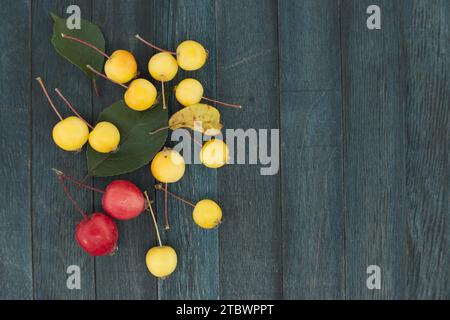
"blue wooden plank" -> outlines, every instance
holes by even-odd
[[[279,0],[280,61],[281,91],[286,92],[333,90],[340,91],[340,46],[339,13],[339,2],[332,0],[305,0],[301,1],[289,0]]]
[[[32,95],[32,162],[33,254],[34,280],[35,299],[88,299],[95,298],[94,259],[86,254],[75,242],[75,226],[82,218],[67,199],[50,168],[55,167],[75,177],[82,177],[86,171],[86,163],[84,151],[77,154],[63,151],[54,144],[51,137],[51,131],[58,119],[49,106],[38,84],[33,80]],[[55,51],[50,41],[52,34],[52,21],[49,15],[50,11],[65,17],[66,8],[74,1],[53,1],[32,1],[32,16],[33,25],[32,42],[32,77],[42,76],[49,92],[64,116],[72,115],[68,109],[54,93],[53,88],[59,87],[82,115],[91,115],[91,105],[90,82],[79,69],[69,63]],[[69,265],[78,265],[81,270],[81,290],[69,290],[66,286],[67,275],[66,270]],[[86,211],[91,210],[92,194],[83,189],[73,189],[74,196]],[[91,1],[76,1],[80,7],[84,18],[91,19]]]
[[[405,180],[404,119],[405,112],[404,93],[401,70],[402,65],[400,39],[401,30],[400,19],[400,1],[377,1],[382,10],[382,30],[369,30],[366,26],[366,8],[374,2],[366,0],[342,1],[341,15],[342,67],[344,139],[344,187],[346,214],[345,240],[346,256],[346,297],[352,299],[384,299],[403,298],[405,286],[406,240],[406,227],[404,193]],[[369,290],[366,285],[368,265],[378,265],[381,269],[381,290]]]
[[[450,244],[449,175],[450,83],[449,67],[450,31],[449,25],[450,13],[450,1],[440,1],[404,1],[402,6],[403,44],[404,77],[407,89],[406,96],[405,122],[406,134],[406,194],[407,208],[407,253],[408,257],[406,297],[412,299],[450,299]]]
[[[282,258],[280,196],[280,182],[279,175],[261,175],[259,165],[230,165],[218,171],[218,195],[224,214],[224,222],[220,227],[220,277],[221,299],[266,299],[282,297]],[[244,109],[238,110],[221,108],[223,122],[226,128],[261,129],[279,128],[278,44],[277,3],[273,1],[227,1],[216,1],[217,83],[218,99],[241,103]]]
[[[1,298],[46,299],[156,299],[160,299],[207,298],[450,298],[448,146],[449,114],[448,40],[450,4],[444,0],[377,1],[382,10],[382,30],[370,31],[365,26],[369,1],[341,0],[341,28],[339,32],[338,2],[329,0],[278,1],[278,12],[274,1],[137,1],[117,2],[81,0],[75,2],[43,0],[34,2],[21,0],[5,2],[6,15],[0,23],[5,31],[0,40],[9,49],[2,57],[2,140],[1,179],[10,185],[1,193],[6,206],[1,210],[0,265]],[[174,49],[179,41],[189,37],[200,40],[210,51],[209,62],[200,72],[179,74],[178,80],[188,74],[200,78],[208,95],[244,104],[242,111],[221,109],[223,121],[228,128],[282,128],[282,177],[261,177],[258,166],[228,166],[216,172],[200,166],[190,166],[183,180],[170,188],[174,191],[195,201],[203,197],[218,198],[224,212],[224,223],[218,231],[204,232],[192,224],[191,209],[175,201],[170,202],[172,229],[164,233],[164,239],[178,250],[180,260],[178,269],[169,279],[158,281],[149,275],[144,262],[145,251],[156,243],[150,217],[144,214],[135,220],[119,223],[120,232],[119,253],[113,257],[89,258],[75,243],[74,230],[79,218],[59,187],[49,168],[57,167],[79,178],[86,174],[85,155],[66,153],[56,148],[51,139],[51,128],[57,121],[33,77],[42,76],[54,98],[53,88],[58,85],[82,113],[93,121],[103,108],[122,97],[121,88],[99,80],[102,97],[92,97],[89,81],[81,72],[58,55],[51,46],[51,22],[49,10],[64,16],[68,4],[80,4],[83,17],[99,23],[106,35],[109,53],[118,48],[131,49],[136,55],[143,75],[148,78],[147,61],[153,51],[134,40],[133,35],[138,32],[165,47]],[[366,288],[366,267],[371,264],[380,265],[382,272],[382,289],[371,291]],[[80,265],[82,273],[82,290],[66,289],[66,267],[72,264]],[[133,180],[143,189],[151,189],[153,181],[147,167],[132,174],[118,177]],[[99,198],[86,191],[74,189],[76,197],[84,208],[101,210]],[[160,223],[163,216],[162,196],[159,192],[157,204]],[[104,187],[112,179],[94,179],[97,186]],[[342,47],[342,75],[340,69],[339,34]],[[172,111],[181,107],[171,100]],[[30,125],[30,131],[14,129]],[[342,102],[342,131],[340,126],[341,98]],[[64,116],[71,114],[62,104]],[[9,95],[18,90],[25,94]],[[281,102],[279,120],[278,97]],[[277,33],[280,38],[279,57]]]
[[[344,224],[342,202],[342,164],[340,72],[340,54],[339,13],[338,2],[332,0],[293,1],[279,1],[281,102],[282,174],[283,251],[283,287],[284,297],[288,299],[310,299],[319,298],[340,299],[344,297]]]
[[[118,252],[113,256],[96,258],[96,291],[98,299],[157,299],[157,280],[150,275],[145,264],[145,256],[149,248],[156,245],[156,238],[150,215],[145,211],[138,217],[132,220],[118,222],[119,232]],[[142,0],[130,1],[112,1],[93,1],[93,21],[98,24],[104,33],[107,44],[107,50],[109,54],[118,49],[130,50],[136,57],[142,77],[148,78],[147,64],[149,55],[147,48],[137,41],[133,36],[137,33],[154,33],[156,26],[155,2]],[[124,90],[120,87],[108,81],[99,80],[100,97],[93,96],[94,120],[102,110],[114,102],[123,98]],[[132,181],[142,190],[149,190],[149,196],[153,198],[153,181],[148,166],[132,173],[110,178],[95,178],[95,185],[104,188],[110,182],[116,179],[124,179]],[[101,195],[95,195],[95,210],[101,210]]]
[[[32,267],[31,215],[30,199],[31,195],[30,180],[30,167],[31,157],[29,104],[30,100],[30,56],[31,52],[30,43],[30,1],[9,1],[2,4],[2,10],[9,14],[1,16],[0,27],[2,31],[0,38],[0,44],[4,50],[0,60],[1,69],[0,94],[2,96],[0,124],[2,131],[1,147],[2,155],[0,162],[0,180],[5,183],[0,193],[0,197],[2,204],[0,211],[0,257],[0,280],[1,286],[0,299],[29,299],[33,298]]]
[[[169,212],[170,230],[163,230],[163,238],[166,243],[174,247],[177,252],[179,260],[177,268],[173,275],[164,280],[159,280],[159,299],[217,299],[219,295],[219,271],[218,230],[203,230],[194,223],[192,217],[192,208],[174,199],[169,199]],[[208,60],[204,67],[194,72],[185,72],[180,69],[176,79],[169,85],[174,85],[179,81],[187,77],[193,77],[197,79],[204,85],[205,95],[215,96],[216,87],[215,80],[216,75],[214,2],[206,0],[184,0],[182,1],[171,1],[159,6],[160,26],[167,26],[166,32],[156,37],[164,47],[174,50],[179,43],[188,39],[196,40],[205,46],[210,53]],[[187,165],[183,179],[176,183],[168,185],[170,190],[182,196],[195,202],[204,198],[209,198],[217,201],[216,171],[197,164]],[[164,203],[162,192],[159,192],[157,208],[160,216],[161,226],[163,221]],[[172,97],[170,109],[173,113],[183,107]],[[199,152],[196,145],[194,152]],[[163,23],[168,20],[169,24]]]
[[[283,184],[282,188],[283,234],[283,290],[285,299],[344,299],[344,223],[342,205],[342,160],[340,126],[340,91],[313,92],[282,92],[281,108],[282,112],[281,120],[283,136],[282,157]]]

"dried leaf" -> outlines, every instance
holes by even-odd
[[[193,130],[201,132],[207,135],[213,136],[219,134],[221,129],[223,126],[220,122],[220,115],[219,111],[215,108],[206,104],[196,104],[184,108],[172,115],[169,121],[169,125],[172,130],[175,130],[179,128],[189,128]]]

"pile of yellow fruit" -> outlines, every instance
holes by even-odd
[[[137,78],[138,66],[135,58],[130,51],[119,49],[109,55],[84,40],[62,33],[60,37],[81,43],[92,48],[105,57],[104,74],[89,65],[85,66],[92,72],[125,88],[124,98],[125,104],[133,110],[140,112],[150,109],[158,103],[158,92],[153,83],[143,78]],[[58,89],[56,91],[68,106],[76,115],[63,119],[55,108],[41,79],[37,78],[50,104],[60,119],[53,129],[53,139],[56,145],[66,151],[79,151],[87,142],[96,151],[102,153],[115,152],[120,143],[120,133],[117,127],[112,123],[104,121],[97,123],[94,128],[80,116]],[[216,227],[222,222],[222,210],[217,203],[209,199],[204,199],[194,204],[170,192],[167,185],[179,181],[185,173],[185,161],[179,152],[165,146],[152,160],[150,165],[151,173],[159,183],[154,188],[165,191],[165,228],[169,229],[167,210],[167,199],[169,195],[193,207],[193,221],[202,228],[211,229]],[[222,127],[220,123],[220,112],[210,105],[200,103],[204,100],[236,108],[242,107],[204,97],[204,88],[198,80],[190,78],[179,81],[174,90],[176,99],[184,108],[172,116],[167,127],[160,129],[187,127],[210,136],[217,135]],[[187,71],[197,70],[204,66],[208,57],[208,52],[198,41],[186,40],[179,44],[175,52],[160,49],[136,34],[138,40],[159,51],[148,60],[148,70],[152,78],[161,83],[162,106],[166,109],[165,83],[173,80],[180,68]],[[152,214],[159,245],[150,249],[146,256],[146,263],[150,273],[157,277],[167,277],[177,268],[177,254],[173,248],[162,244],[151,202],[146,192],[147,208]],[[207,167],[215,169],[224,166],[229,161],[229,151],[225,142],[216,137],[203,144],[199,156],[201,163]],[[193,122],[202,122],[200,130]]]

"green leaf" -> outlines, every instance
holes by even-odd
[[[85,67],[89,64],[97,70],[102,70],[105,58],[93,49],[89,47],[70,39],[62,38],[61,33],[79,38],[95,46],[104,52],[105,50],[105,39],[99,27],[86,20],[81,19],[81,29],[77,30],[77,29],[72,30],[67,28],[65,19],[58,16],[51,12],[50,14],[54,21],[53,34],[51,41],[54,47],[58,53],[83,71],[87,76],[93,80],[95,80],[97,76]]]
[[[147,164],[163,146],[167,138],[168,130],[163,130],[151,135],[149,133],[157,129],[167,126],[168,120],[168,110],[162,108],[161,103],[158,103],[153,107],[145,111],[135,111],[131,109],[121,100],[104,109],[100,115],[98,121],[109,121],[118,127],[121,137],[118,152],[106,154],[97,152],[88,146],[87,151],[88,171],[89,175],[104,177],[117,175],[133,171]]]

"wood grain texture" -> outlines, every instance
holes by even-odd
[[[194,222],[192,216],[193,208],[169,197],[169,213],[170,229],[163,232],[164,239],[167,244],[174,247],[178,255],[178,264],[177,269],[171,277],[159,281],[159,299],[217,299],[219,295],[219,259],[218,230],[205,230],[198,227]],[[193,39],[199,42],[210,52],[207,62],[200,70],[192,72],[186,72],[180,69],[175,79],[168,86],[174,85],[184,78],[191,77],[198,79],[204,87],[205,95],[215,97],[216,85],[216,75],[214,1],[202,0],[176,0],[170,2],[168,7],[163,7],[165,14],[160,14],[161,17],[168,17],[167,42],[161,41],[169,50],[175,50],[178,44],[187,39]],[[217,201],[217,189],[216,170],[207,168],[200,164],[186,165],[186,171],[184,176],[179,182],[169,185],[169,189],[179,195],[194,202],[207,198]],[[162,226],[164,209],[163,192],[158,192],[158,209]],[[172,96],[170,109],[173,113],[182,107]],[[198,154],[201,148],[192,142],[192,153]],[[173,141],[170,145],[177,144]],[[159,26],[165,26],[161,22]]]
[[[340,55],[339,2],[331,0],[305,0],[301,1],[289,0],[279,0],[278,15],[279,13],[280,60],[281,92],[313,91],[340,91],[341,74],[340,69]]]
[[[450,299],[450,215],[449,204],[450,54],[450,2],[446,0],[245,0],[133,0],[119,1],[97,0],[11,0],[3,2],[0,66],[1,120],[0,196],[3,204],[0,214],[0,299],[269,299],[273,298],[366,299]],[[153,191],[154,181],[147,167],[119,177],[87,179],[101,189],[114,179],[130,179],[154,198],[164,242],[178,250],[179,268],[167,280],[155,280],[145,266],[146,251],[157,244],[152,222],[147,212],[132,221],[119,222],[119,251],[112,257],[91,258],[75,243],[75,225],[82,219],[64,194],[50,168],[55,167],[80,179],[87,173],[85,151],[77,154],[62,151],[52,142],[51,131],[57,120],[34,77],[41,76],[63,116],[72,115],[52,89],[58,86],[84,117],[94,122],[101,110],[123,97],[123,89],[103,80],[98,81],[101,97],[94,96],[89,78],[55,51],[50,41],[52,29],[51,11],[63,17],[71,3],[81,6],[82,17],[99,25],[105,35],[108,54],[117,49],[131,50],[137,59],[142,76],[149,79],[147,61],[156,52],[134,39],[136,33],[164,48],[174,50],[179,42],[188,38],[200,41],[209,51],[209,60],[201,70],[187,73],[181,70],[167,88],[187,76],[199,79],[204,84],[206,96],[244,105],[242,111],[219,107],[225,128],[281,129],[281,172],[274,176],[261,176],[260,165],[230,165],[215,171],[200,165],[188,165],[182,181],[169,186],[170,190],[194,202],[207,197],[217,201],[223,209],[224,221],[218,230],[200,230],[192,221],[192,209],[173,199],[169,201],[171,229],[163,232],[163,193]],[[102,210],[99,195],[71,186],[78,203],[87,211]],[[373,264],[381,266],[381,290],[366,289],[366,268]],[[367,30],[367,6],[374,4],[381,7],[382,30]],[[68,290],[66,268],[71,265],[81,266],[81,290]],[[169,107],[172,112],[182,108],[172,96]]]
[[[224,299],[266,299],[282,297],[282,262],[280,194],[280,184],[279,175],[261,176],[259,165],[230,165],[218,170],[218,195],[224,214],[224,222],[220,227],[220,296]],[[223,122],[226,128],[259,129],[279,128],[279,89],[277,7],[276,1],[227,1],[216,1],[217,79],[218,99],[241,103],[244,107],[240,110],[221,108]]]
[[[102,257],[96,258],[96,291],[98,299],[157,299],[158,295],[156,279],[150,275],[145,264],[145,256],[150,247],[156,245],[156,237],[152,223],[150,214],[146,211],[136,218],[126,221],[118,221],[119,235],[118,251],[113,257]],[[138,63],[138,68],[142,77],[149,78],[147,67],[149,55],[147,48],[137,41],[133,36],[137,33],[154,33],[156,28],[155,19],[154,1],[93,1],[93,22],[99,25],[105,36],[108,54],[118,49],[130,50],[135,56]],[[101,97],[93,96],[93,116],[95,120],[102,110],[114,102],[123,99],[124,90],[120,87],[102,79],[98,81]],[[150,198],[154,198],[153,181],[148,167],[144,167],[132,173],[110,178],[95,178],[95,185],[104,188],[112,181],[116,179],[125,179],[133,182],[142,190],[148,190]],[[101,195],[95,194],[95,209],[101,211]]]
[[[2,4],[2,10],[10,14],[2,15],[1,24],[0,44],[3,50],[0,60],[1,71],[0,92],[2,99],[0,105],[1,115],[0,119],[1,137],[0,180],[2,184],[0,195],[0,200],[2,204],[0,211],[0,281],[1,285],[0,299],[29,299],[33,298],[32,265],[31,216],[30,199],[31,195],[30,180],[31,157],[29,104],[30,100],[30,18],[31,10],[29,1],[10,1]]]
[[[378,5],[383,8],[382,30],[369,30],[366,26],[366,10],[372,1],[342,1],[341,18],[342,61],[344,141],[344,192],[346,212],[345,224],[346,276],[346,297],[350,299],[382,299],[402,298],[405,286],[405,254],[406,226],[404,196],[405,175],[404,160],[405,155],[404,144],[405,139],[404,126],[404,88],[401,77],[400,34],[401,30],[399,20],[400,10],[398,1],[378,1]],[[380,290],[370,290],[366,287],[367,271],[368,265],[378,265],[382,271],[382,284]]]
[[[344,224],[342,202],[342,163],[340,73],[340,31],[334,26],[339,25],[339,3],[333,0],[317,1],[279,1],[281,102],[282,181],[283,245],[283,291],[285,299],[312,299],[317,298],[340,299],[344,298]],[[291,35],[296,35],[295,41]]]
[[[406,167],[407,251],[409,259],[406,269],[407,280],[406,297],[413,299],[450,299],[450,243],[449,176],[450,82],[449,74],[450,58],[449,54],[450,44],[450,29],[449,25],[450,13],[450,1],[403,1],[402,13],[404,77],[407,89],[406,94],[405,126],[407,135],[406,146]]]
[[[52,140],[51,132],[58,119],[50,107],[37,82],[32,81],[32,122],[31,126],[33,151],[32,158],[33,255],[34,275],[34,293],[36,299],[95,299],[94,259],[86,254],[75,242],[75,226],[82,218],[66,197],[51,169],[55,167],[80,179],[86,171],[85,156],[84,152],[78,153],[65,152],[57,147]],[[51,11],[61,16],[65,16],[66,8],[72,3],[68,1],[45,1],[32,1],[32,19],[33,23],[32,44],[32,72],[33,78],[41,75],[57,107],[64,116],[71,115],[70,111],[55,94],[53,89],[58,86],[81,114],[86,116],[91,113],[90,80],[76,67],[70,64],[54,50],[50,41],[52,33],[52,21],[49,15]],[[66,286],[67,275],[66,270],[69,265],[78,265],[81,269],[81,290],[69,290]],[[75,197],[83,209],[87,211],[91,210],[92,194],[83,189],[71,188]],[[77,1],[84,17],[90,19],[91,1]]]

